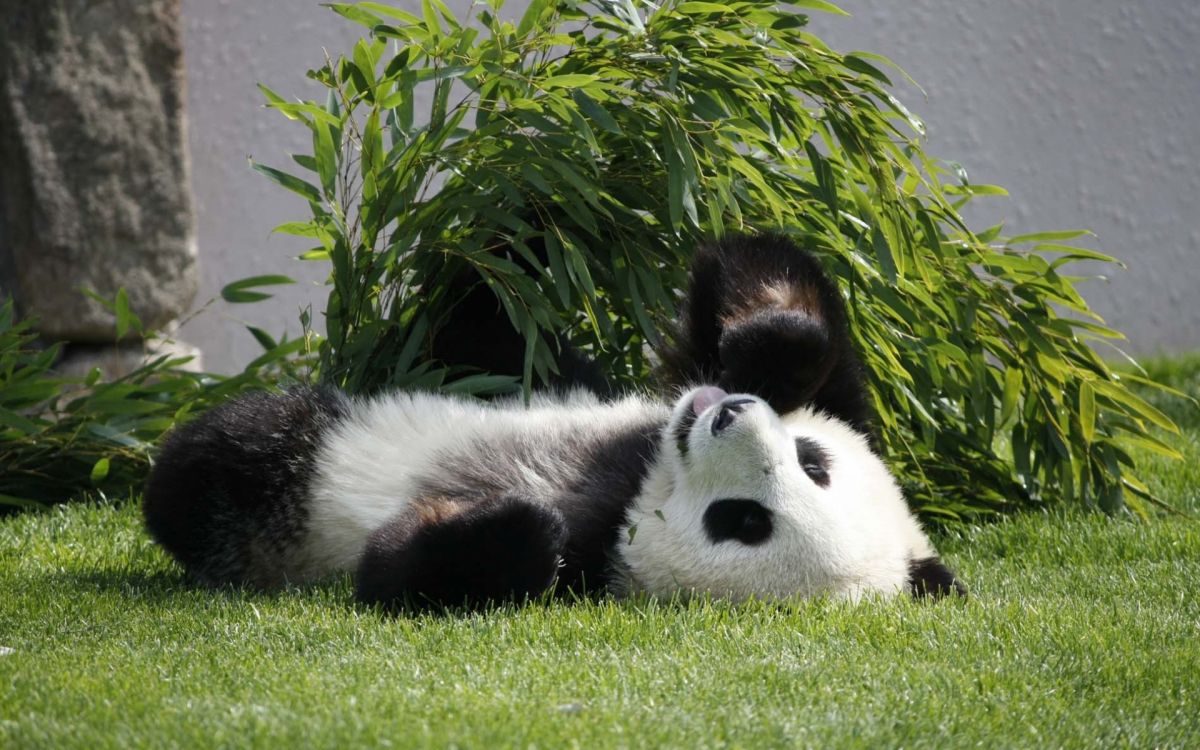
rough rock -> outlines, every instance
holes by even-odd
[[[78,291],[87,287],[110,299],[124,286],[134,311],[148,328],[161,328],[188,308],[196,291],[196,259],[183,112],[184,79],[179,24],[180,0],[0,0],[0,227],[0,281],[0,287],[14,293],[21,314],[37,316],[42,334],[51,339],[112,343],[114,327],[111,314]]]

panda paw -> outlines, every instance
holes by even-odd
[[[936,599],[948,596],[968,597],[968,589],[944,563],[940,558],[934,556],[909,561],[909,586],[911,595],[915,598],[927,598]]]
[[[829,331],[824,322],[804,312],[790,309],[770,308],[760,310],[732,323],[722,330],[718,342],[719,358],[722,364],[718,385],[730,392],[750,392],[759,395],[781,413],[789,412],[813,400],[817,392],[826,381],[837,359],[837,342],[831,340]]]
[[[424,609],[463,606],[474,608],[505,601],[524,602],[553,587],[567,536],[566,522],[556,509],[517,497],[507,496],[494,499],[468,502],[442,501],[437,505],[419,503],[372,534],[357,573],[356,598],[365,604],[380,604],[389,609]]]

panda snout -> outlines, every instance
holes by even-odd
[[[749,444],[762,443],[765,434],[771,431],[774,412],[760,399],[744,394],[729,394],[717,387],[705,386],[695,390],[678,404],[669,435],[681,458],[687,459],[694,446],[702,451],[717,450],[717,455],[724,455],[735,446],[750,441],[745,449],[735,449],[738,456],[747,450],[756,455],[766,448],[753,448]],[[690,445],[694,439],[697,445]]]
[[[718,410],[711,423],[711,434],[715,436],[722,432],[735,422],[740,414],[750,405],[754,404],[756,400],[749,398],[735,398],[726,399],[717,406]]]

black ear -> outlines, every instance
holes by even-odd
[[[909,561],[909,582],[911,595],[918,598],[940,598],[948,595],[967,596],[967,589],[944,564],[938,556]]]

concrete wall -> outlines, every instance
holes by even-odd
[[[322,88],[304,77],[306,70],[324,65],[323,47],[333,55],[351,48],[361,29],[309,0],[183,0],[183,12],[194,195],[201,278],[197,306],[216,296],[218,300],[182,328],[180,337],[203,348],[205,369],[231,372],[257,356],[262,350],[244,326],[249,322],[273,333],[299,334],[299,309],[311,303],[315,322],[321,320],[325,294],[319,284],[328,271],[324,266],[293,259],[310,247],[301,240],[269,233],[280,223],[309,217],[306,203],[250,169],[247,157],[286,169],[292,164],[288,154],[311,150],[311,137],[303,126],[262,107],[263,99],[255,84],[262,82],[286,97],[325,98]],[[301,282],[297,287],[278,287],[275,298],[258,304],[228,305],[218,298],[221,287],[235,279],[267,273],[284,273]]]
[[[853,19],[816,14],[812,28],[839,50],[863,49],[889,55],[923,85],[928,97],[902,87],[901,98],[927,121],[930,153],[965,164],[973,181],[1004,185],[1013,197],[988,201],[970,215],[979,229],[1004,219],[1010,232],[1059,228],[1089,228],[1098,235],[1090,245],[1125,259],[1130,269],[1084,286],[1086,296],[1108,321],[1131,335],[1129,349],[1142,352],[1200,349],[1200,229],[1191,216],[1200,187],[1200,5],[1187,0],[1009,0],[1003,3],[964,3],[953,0],[845,0]],[[323,63],[322,46],[333,52],[348,50],[360,29],[307,0],[184,0],[185,42],[202,281],[200,301],[210,298],[228,281],[253,274],[284,272],[307,282],[259,305],[229,306],[219,301],[186,326],[183,337],[202,346],[210,369],[231,369],[250,359],[259,349],[242,324],[250,321],[271,331],[298,331],[297,311],[308,303],[319,321],[325,293],[316,284],[326,269],[290,260],[307,246],[269,233],[277,223],[307,216],[304,203],[247,169],[246,155],[271,164],[286,165],[288,153],[307,149],[305,130],[264,109],[254,84],[261,80],[285,95],[321,95],[303,77],[303,71]],[[525,4],[512,0],[505,12],[516,18]]]
[[[1200,193],[1200,4],[1190,0],[1008,0],[997,2],[847,0],[840,3],[854,18],[814,17],[813,30],[840,51],[862,49],[888,55],[920,83],[929,96],[903,88],[901,99],[927,123],[930,153],[964,163],[973,182],[1000,184],[1010,191],[1009,199],[991,199],[968,216],[979,229],[1003,220],[1010,232],[1086,227],[1097,234],[1089,245],[1123,259],[1129,270],[1106,271],[1111,281],[1085,283],[1081,288],[1094,309],[1131,338],[1126,349],[1141,352],[1200,350],[1200,223],[1194,213]]]

